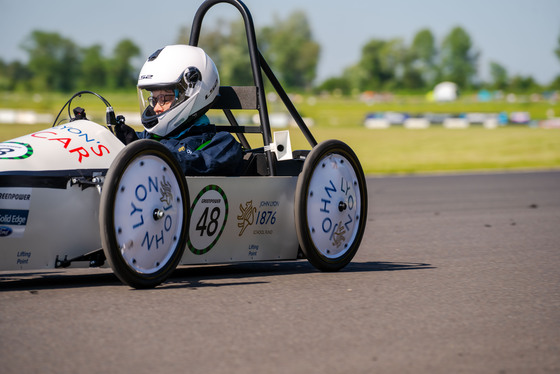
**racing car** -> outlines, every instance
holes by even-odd
[[[219,3],[230,3],[240,12],[245,24],[254,85],[239,87],[220,86],[218,99],[211,109],[222,110],[229,124],[217,128],[236,134],[244,149],[243,172],[238,176],[185,176],[173,154],[155,140],[138,140],[125,146],[114,134],[113,128],[124,117],[116,116],[110,103],[99,94],[89,91],[78,92],[69,99],[50,128],[0,143],[0,270],[109,266],[122,282],[134,288],[153,288],[164,282],[179,265],[216,264],[257,261],[278,261],[304,258],[321,271],[337,271],[345,267],[357,252],[365,230],[368,206],[365,177],[357,156],[348,145],[338,140],[317,142],[257,47],[252,17],[245,4],[238,0],[206,0],[194,15],[189,44],[197,47],[203,18],[209,9]],[[310,150],[291,150],[288,131],[271,132],[263,78],[264,73],[310,145]],[[106,106],[107,124],[89,121],[81,108],[71,109],[73,99],[88,94],[96,95]],[[257,125],[239,125],[233,110],[257,110],[261,122]],[[256,147],[250,145],[245,134],[261,134],[262,144]],[[66,108],[67,120],[58,121]]]

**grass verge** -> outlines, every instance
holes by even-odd
[[[324,128],[316,126],[311,131],[318,142],[329,139],[339,139],[347,143],[356,152],[366,174],[397,174],[478,171],[529,169],[560,169],[560,131],[525,127],[507,127],[490,130],[474,127],[466,129],[446,129],[437,127],[421,130],[412,130],[401,128],[392,128],[384,130],[369,130],[357,127],[339,128]],[[10,125],[0,124],[0,141],[4,141],[49,127],[49,125]],[[292,149],[310,149],[309,145],[298,129],[290,129]],[[248,139],[253,146],[261,145],[260,136],[253,136]]]

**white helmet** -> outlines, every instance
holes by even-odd
[[[160,136],[167,136],[179,127],[187,127],[206,112],[212,105],[219,91],[219,76],[215,64],[201,48],[185,45],[170,45],[156,51],[148,59],[143,66],[139,75],[138,86],[142,123],[148,132]],[[158,98],[152,98],[152,91],[165,90],[173,91],[171,107],[158,115],[154,109]]]

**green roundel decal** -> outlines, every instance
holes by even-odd
[[[2,142],[0,145],[0,159],[25,159],[29,157],[33,154],[32,146],[26,143],[16,142]]]
[[[227,197],[223,190],[218,185],[208,185],[199,192],[191,208],[191,221],[189,229],[189,233],[188,246],[191,252],[197,255],[201,255],[211,250],[218,241],[225,228],[228,216],[229,208]]]

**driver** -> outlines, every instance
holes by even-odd
[[[217,96],[220,84],[217,68],[208,55],[201,48],[185,45],[171,45],[158,50],[151,55],[142,67],[137,85],[141,110],[141,120],[144,127],[144,132],[136,132],[130,127],[124,124],[117,125],[114,132],[125,145],[137,139],[150,139],[157,140],[171,150],[179,162],[185,175],[239,175],[242,163],[242,147],[229,132],[216,132],[215,126],[210,124],[209,119],[205,114],[214,102]]]

